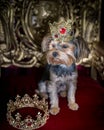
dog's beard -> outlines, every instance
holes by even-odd
[[[73,57],[70,55],[65,54],[64,52],[58,51],[57,50],[58,56],[55,57],[52,55],[53,51],[49,51],[46,56],[46,57],[48,64],[56,65],[60,65],[63,64],[67,66],[71,66],[72,63],[75,62],[75,61],[74,57]],[[55,50],[55,52],[56,52],[56,51]]]

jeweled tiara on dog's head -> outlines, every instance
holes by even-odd
[[[72,24],[72,21],[69,19],[66,20],[62,17],[61,17],[58,22],[54,22],[53,24],[51,23],[49,23],[50,31],[51,34],[53,39],[54,40],[58,42],[62,42],[60,43],[64,42],[68,42],[73,39],[74,35],[72,27],[73,22]]]

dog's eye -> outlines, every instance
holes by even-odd
[[[68,48],[68,46],[66,45],[62,45],[62,48]]]

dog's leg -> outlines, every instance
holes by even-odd
[[[67,95],[67,91],[66,84],[64,83],[60,83],[62,84],[58,86],[62,89],[60,89],[58,90],[61,97],[66,97]]]
[[[66,97],[67,95],[66,91],[61,91],[60,94],[61,97]]]
[[[73,81],[69,81],[68,84],[68,105],[71,110],[78,110],[79,106],[78,105],[75,101],[75,97],[76,91],[77,85],[76,87],[77,81],[75,80],[71,80]]]
[[[46,87],[46,82],[41,81],[38,85],[39,90],[36,90],[36,94],[37,92],[43,99],[43,96],[46,100],[48,98],[47,91],[47,87],[46,89],[47,85]]]
[[[50,112],[53,116],[54,115],[58,114],[60,110],[59,106],[59,102],[58,97],[57,88],[55,83],[51,82],[48,87],[49,96],[50,100],[50,106],[51,104],[50,108]]]

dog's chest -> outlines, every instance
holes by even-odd
[[[58,76],[58,77],[63,76],[67,76],[73,74],[71,73],[76,71],[76,67],[75,64],[72,64],[72,65],[68,67],[65,65],[58,65],[52,66],[50,67],[50,71]]]
[[[74,79],[73,78],[76,74],[76,67],[74,63],[73,65],[72,65],[69,67],[61,65],[51,66],[50,69],[50,80],[57,81],[66,82],[68,80]]]

